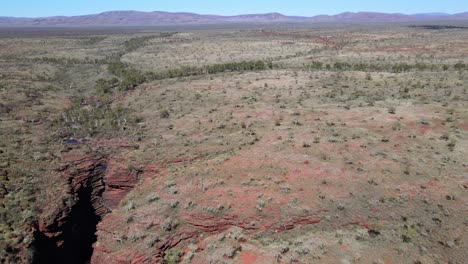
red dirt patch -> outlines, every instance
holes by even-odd
[[[240,255],[241,257],[242,264],[253,264],[257,261],[258,257],[255,253],[256,252],[250,251],[242,251]]]

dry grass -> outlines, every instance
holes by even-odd
[[[367,26],[349,28],[285,29],[273,33],[251,28],[225,31],[205,30],[164,35],[157,33],[112,34],[93,36],[1,38],[0,45],[1,188],[1,260],[19,261],[19,251],[31,242],[30,228],[41,215],[41,210],[52,211],[47,191],[68,188],[49,180],[63,153],[72,148],[63,141],[70,138],[92,142],[96,146],[74,145],[83,151],[111,151],[115,157],[128,163],[129,170],[143,170],[139,184],[100,225],[95,261],[106,257],[123,259],[137,256],[166,262],[203,263],[213,260],[236,264],[242,259],[307,263],[365,263],[398,262],[432,263],[445,262],[462,263],[466,256],[465,218],[468,135],[468,66],[457,69],[455,65],[468,63],[468,32],[463,30],[428,31],[396,25],[391,27]],[[254,60],[273,62],[273,69],[228,71],[154,80],[148,77],[168,70]],[[335,67],[340,63],[388,66],[377,70]],[[143,77],[125,90],[117,86],[126,80],[128,71]],[[115,79],[105,93],[96,90],[96,81]],[[400,72],[392,69],[402,63],[428,66]],[[112,144],[113,140],[126,141],[139,147],[120,149]],[[109,71],[109,64],[119,66],[120,73]],[[320,67],[310,67],[313,62],[321,62]]]

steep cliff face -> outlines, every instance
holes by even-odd
[[[96,239],[96,226],[104,215],[112,210],[133,187],[136,183],[138,178],[138,171],[126,169],[118,163],[102,155],[96,154],[77,155],[69,154],[63,158],[63,164],[59,169],[60,175],[68,180],[68,196],[63,205],[50,205],[57,207],[50,217],[41,219],[38,225],[38,229],[35,233],[35,263],[85,263],[90,259],[93,252],[92,246]]]

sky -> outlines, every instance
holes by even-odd
[[[468,12],[468,0],[347,0],[3,0],[0,6],[0,16],[31,17],[39,17],[61,15],[67,16],[99,13],[104,11],[125,10],[150,11],[189,12],[204,14],[231,15],[257,13],[277,12],[288,15],[312,16],[322,14],[335,14],[343,12],[350,12],[367,11],[393,13],[403,13],[407,14],[437,12],[454,13]]]

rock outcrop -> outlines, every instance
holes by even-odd
[[[58,170],[59,175],[66,180],[69,189],[65,198],[57,194],[57,200],[62,200],[63,204],[52,205],[56,210],[39,220],[34,244],[36,255],[36,262],[41,263],[85,263],[90,259],[93,251],[92,245],[96,240],[96,226],[102,217],[118,205],[120,201],[133,187],[137,183],[139,171],[126,169],[118,163],[101,154],[76,154],[72,152],[63,157],[62,164]]]

